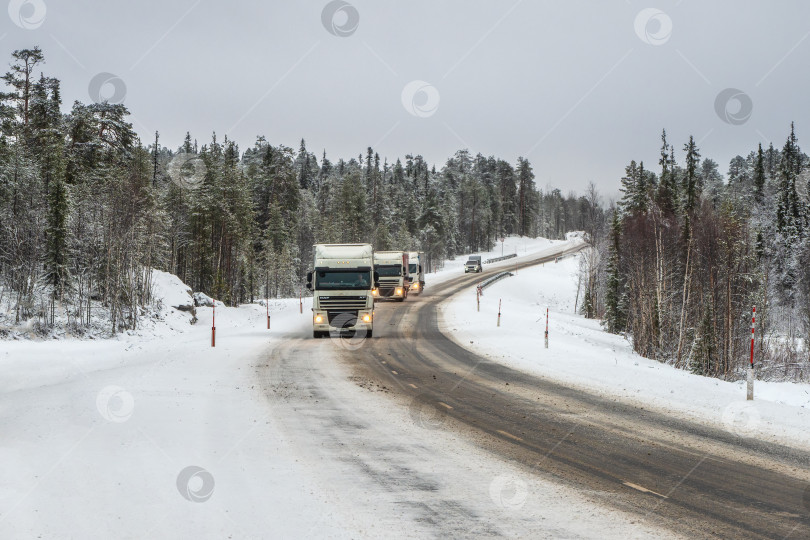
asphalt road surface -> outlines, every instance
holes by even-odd
[[[599,495],[599,503],[635,515],[645,524],[694,538],[810,538],[810,452],[740,437],[728,431],[668,416],[651,408],[640,408],[502,366],[460,346],[445,334],[440,319],[440,303],[498,270],[489,268],[482,274],[462,275],[433,286],[428,280],[426,291],[401,303],[378,302],[375,313],[375,335],[360,346],[348,348],[338,357],[358,376],[389,388],[393,406],[410,407],[415,421],[427,422],[438,428],[460,432],[485,449],[521,464],[527,475],[536,475]],[[555,256],[520,259],[519,268],[555,260]],[[305,352],[309,343],[295,339],[295,353]]]

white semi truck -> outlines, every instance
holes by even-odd
[[[410,283],[408,268],[409,264],[408,252],[398,251],[379,251],[374,253],[374,268],[379,278],[379,285],[376,290],[376,296],[379,298],[389,298],[402,302],[407,296]]]
[[[378,279],[374,270],[374,254],[371,244],[315,244],[314,249],[314,271],[307,273],[307,288],[313,292],[313,337],[318,338],[334,333],[353,332],[357,335],[362,332],[367,338],[373,335],[374,290],[379,286]]]
[[[410,287],[410,291],[417,295],[421,293],[425,285],[424,272],[424,268],[423,266],[426,262],[425,254],[422,252],[409,252],[409,278],[411,283]]]

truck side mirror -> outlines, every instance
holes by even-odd
[[[312,290],[312,284],[311,282],[307,282],[306,287],[308,290]]]
[[[306,277],[306,281],[309,283],[311,283],[312,282],[313,274],[311,271],[307,273]]]
[[[421,273],[422,273],[423,269],[422,271],[422,265],[420,265],[422,264],[418,265],[418,272]]]
[[[379,282],[379,273],[376,271],[374,271],[373,276],[375,283]]]

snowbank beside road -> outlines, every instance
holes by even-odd
[[[728,382],[696,375],[638,356],[626,339],[603,331],[598,321],[586,319],[574,313],[579,256],[570,256],[556,263],[520,270],[518,275],[498,282],[485,290],[480,312],[476,312],[475,289],[471,288],[453,297],[440,308],[444,331],[461,345],[515,368],[608,396],[698,420],[725,429],[739,436],[751,436],[807,447],[810,441],[810,384],[755,382],[755,402],[745,402],[745,382]],[[544,349],[545,313],[547,306],[550,310],[549,325],[549,349]],[[499,298],[503,300],[501,326],[496,327]]]

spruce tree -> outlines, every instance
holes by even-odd
[[[802,168],[802,158],[795,133],[793,123],[791,123],[791,131],[782,151],[779,169],[780,179],[777,195],[777,211],[776,218],[777,230],[784,235],[789,243],[802,237],[804,226],[804,212],[797,190],[797,178]]]
[[[757,204],[761,204],[764,198],[765,182],[765,167],[764,154],[761,142],[758,147],[754,170],[753,184],[754,192],[754,198]]]
[[[693,137],[691,135],[688,143],[683,146],[686,153],[686,164],[682,190],[683,194],[683,202],[682,207],[685,214],[690,216],[695,211],[700,195],[700,189],[698,173],[698,166],[700,162],[700,155]]]
[[[627,317],[624,297],[623,280],[621,274],[620,245],[621,231],[621,223],[618,212],[614,211],[611,224],[609,254],[607,269],[606,291],[605,298],[605,324],[608,331],[612,333],[619,333],[625,330]]]
[[[672,215],[676,212],[678,192],[675,180],[674,167],[674,158],[671,153],[673,151],[666,139],[666,132],[664,129],[661,136],[662,144],[660,152],[659,164],[661,167],[661,172],[658,186],[656,194],[656,202],[661,211],[665,216]]]

